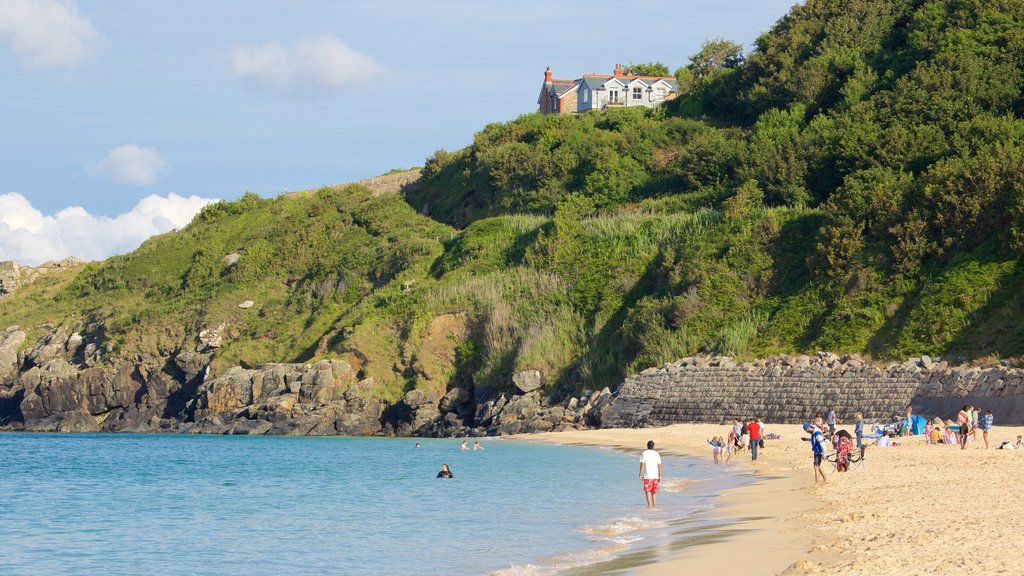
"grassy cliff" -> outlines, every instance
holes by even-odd
[[[206,208],[187,228],[151,239],[135,252],[43,280],[0,302],[0,324],[38,328],[45,322],[75,324],[111,358],[141,354],[166,356],[194,347],[199,330],[224,326],[225,343],[217,352],[214,371],[238,364],[345,357],[375,382],[380,396],[393,399],[413,387],[442,392],[454,384],[504,388],[516,370],[535,368],[546,373],[550,388],[577,389],[615,385],[624,374],[700,351],[747,356],[826,349],[892,359],[917,354],[978,356],[1024,354],[1024,184],[1019,169],[1024,151],[1024,6],[1017,2],[875,0],[809,1],[786,14],[746,58],[726,58],[714,69],[698,59],[679,72],[689,90],[671,106],[654,112],[627,108],[577,117],[528,116],[484,128],[465,150],[437,153],[427,160],[420,185],[405,194],[374,195],[360,185],[265,200],[252,195]]]

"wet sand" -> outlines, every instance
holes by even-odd
[[[833,473],[829,462],[824,465],[830,483],[814,487],[810,448],[799,426],[767,424],[767,432],[783,434],[782,440],[768,440],[756,463],[751,463],[749,453],[739,453],[724,467],[755,473],[760,481],[722,493],[722,505],[714,510],[726,524],[717,534],[705,534],[693,541],[650,553],[642,565],[626,567],[624,573],[651,576],[675,574],[826,575],[868,576],[928,574],[934,576],[973,574],[1024,574],[1024,553],[1020,549],[1020,526],[1024,525],[1024,505],[1020,504],[1024,450],[995,450],[1000,443],[1024,433],[1024,428],[995,427],[990,434],[991,450],[980,449],[982,435],[964,451],[952,446],[925,444],[922,436],[903,438],[899,447],[869,447],[865,465],[845,473]],[[712,458],[705,439],[729,433],[726,425],[681,424],[661,428],[591,430],[523,436],[530,440],[622,448],[640,454],[647,440],[653,440],[661,453]],[[679,480],[671,469],[665,471],[665,481]]]

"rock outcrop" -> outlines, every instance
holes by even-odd
[[[10,295],[18,289],[33,282],[42,276],[54,271],[80,266],[84,263],[81,259],[71,257],[56,261],[50,261],[36,267],[26,266],[21,266],[12,261],[0,261],[0,299]]]
[[[524,432],[559,430],[601,421],[594,407],[604,406],[609,392],[590,394],[554,405],[538,388],[544,376],[527,373],[511,391],[529,388],[530,393],[506,395],[456,386],[444,392],[443,383],[409,391],[393,406],[374,396],[374,380],[361,378],[351,364],[342,360],[327,360],[309,364],[268,364],[254,368],[233,367],[218,377],[210,377],[210,365],[222,341],[225,326],[202,330],[193,348],[174,351],[168,357],[102,358],[100,343],[83,338],[82,326],[48,326],[45,334],[25,349],[26,333],[15,326],[0,332],[0,429],[72,432],[114,431],[292,435],[372,435],[389,434],[431,436],[497,435]]]

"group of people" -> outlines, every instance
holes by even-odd
[[[763,420],[759,418],[751,418],[745,422],[736,417],[727,438],[717,436],[706,440],[711,449],[715,463],[728,463],[733,455],[743,450],[750,451],[752,461],[756,461],[758,457],[758,450],[764,448],[764,439],[775,437],[765,433]]]
[[[436,478],[445,479],[450,479],[454,478],[454,475],[447,463],[443,463],[440,470],[436,476]],[[474,444],[471,450],[484,450],[478,439]],[[460,446],[460,450],[467,450],[471,449],[467,445],[467,440],[462,440]],[[418,449],[422,446],[417,442],[414,447]]]
[[[973,434],[976,441],[979,428],[982,431],[985,448],[989,449],[989,433],[994,423],[994,417],[991,410],[987,410],[983,416],[979,409],[971,405],[964,405],[962,410],[958,414],[957,418],[958,430],[958,442],[961,448],[965,450],[969,435]]]

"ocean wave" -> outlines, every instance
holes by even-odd
[[[580,532],[599,536],[612,537],[640,530],[652,528],[657,526],[661,523],[655,520],[636,517],[630,517],[612,521],[608,523],[595,525],[589,525],[579,528]]]
[[[627,549],[631,543],[642,538],[637,537],[633,538],[612,538],[612,545],[593,550],[571,553],[556,557],[542,564],[512,565],[506,568],[491,572],[486,576],[546,576],[556,574],[563,571],[604,561],[609,560]]]

